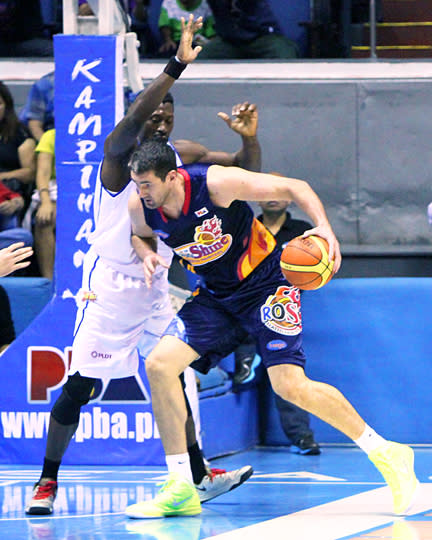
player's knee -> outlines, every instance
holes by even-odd
[[[88,403],[95,383],[95,379],[84,377],[77,373],[70,377],[63,387],[61,394],[54,404],[51,414],[56,421],[63,425],[68,425],[75,424],[79,422],[80,411],[82,406]]]
[[[159,381],[164,380],[168,377],[173,376],[177,376],[172,368],[169,363],[163,355],[154,350],[147,358],[145,362],[146,372],[148,378],[151,384]]]
[[[294,377],[284,377],[273,381],[273,389],[281,398],[294,404],[299,405],[302,401],[303,396],[306,391],[307,386],[306,381],[307,381],[306,377]]]

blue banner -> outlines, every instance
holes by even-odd
[[[104,140],[123,114],[123,88],[122,79],[123,39],[118,36],[80,36],[58,35],[54,37],[55,53],[55,88],[56,162],[58,187],[57,216],[56,276],[55,295],[46,308],[6,351],[2,358],[2,365],[7,367],[7,376],[0,378],[0,394],[2,398],[0,409],[0,463],[42,464],[50,411],[67,377],[67,371],[71,358],[71,347],[76,309],[74,297],[81,286],[82,259],[89,247],[87,239],[93,228],[92,211],[93,194],[98,167],[103,155]],[[153,416],[143,362],[136,377],[98,383],[92,402],[82,410],[79,428],[65,455],[64,464],[125,464],[156,465],[164,463],[162,447]]]

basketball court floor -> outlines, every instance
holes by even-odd
[[[158,489],[157,484],[164,479],[164,467],[80,467],[66,466],[61,469],[60,485],[54,513],[51,517],[27,517],[24,513],[25,502],[30,496],[33,482],[38,478],[39,468],[32,466],[0,466],[0,538],[39,540],[198,540],[210,538],[214,540],[275,540],[282,539],[305,540],[366,540],[381,539],[404,540],[432,540],[432,447],[415,447],[417,474],[421,483],[420,493],[409,517],[395,518],[391,512],[391,496],[380,475],[362,452],[354,447],[323,446],[321,456],[296,456],[281,447],[261,447],[211,461],[213,467],[232,469],[250,463],[256,472],[243,486],[203,505],[203,512],[199,517],[134,520],[125,517],[123,511],[127,505],[154,495]]]

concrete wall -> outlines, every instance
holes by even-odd
[[[428,82],[285,82],[230,82],[229,86],[223,83],[179,83],[174,90],[176,101],[176,124],[174,136],[201,140],[210,148],[237,149],[238,138],[228,132],[216,115],[219,110],[230,111],[230,105],[245,99],[258,104],[264,171],[276,170],[293,177],[307,179],[322,198],[341,241],[348,244],[432,245],[432,233],[426,221],[426,206],[432,199],[432,153],[430,149],[430,119],[432,111],[432,85]]]
[[[279,171],[287,175],[308,180],[323,200],[336,232],[343,244],[396,246],[401,252],[410,246],[424,246],[426,251],[432,246],[432,233],[426,220],[426,206],[432,199],[432,153],[430,149],[430,121],[432,110],[432,86],[429,80],[353,80],[341,81],[231,80],[227,82],[213,79],[208,81],[198,80],[179,80],[173,91],[176,101],[176,123],[172,138],[188,138],[199,141],[213,149],[237,150],[240,141],[217,116],[218,111],[230,111],[233,104],[246,100],[256,103],[259,108],[259,133],[263,151],[263,169]],[[19,109],[24,101],[29,84],[10,82]]]

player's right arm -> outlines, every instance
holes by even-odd
[[[304,236],[315,234],[326,239],[329,245],[329,258],[334,261],[335,273],[339,269],[341,262],[340,246],[330,224],[323,204],[308,182],[298,179],[262,173],[253,173],[237,167],[223,167],[213,164],[207,171],[207,185],[212,202],[218,206],[227,207],[235,200],[252,201],[291,200],[313,221],[314,228],[305,232]]]
[[[153,81],[146,88],[136,99],[129,109],[127,114],[119,123],[107,138],[104,145],[104,160],[101,173],[102,184],[108,189],[116,192],[121,190],[129,181],[128,159],[136,144],[137,137],[144,123],[151,115],[173,84],[176,79],[164,71]],[[181,64],[188,64],[194,61],[202,47],[192,47],[193,34],[203,25],[201,16],[195,21],[192,14],[186,24],[182,18],[182,35],[177,53],[177,57]],[[170,60],[168,65],[176,60]]]
[[[169,264],[157,252],[157,238],[153,231],[146,223],[141,201],[137,193],[133,193],[129,199],[128,204],[128,209],[132,224],[132,229],[131,242],[134,249],[140,259],[142,260],[146,284],[150,288],[152,281],[152,277],[158,264],[169,269]]]

